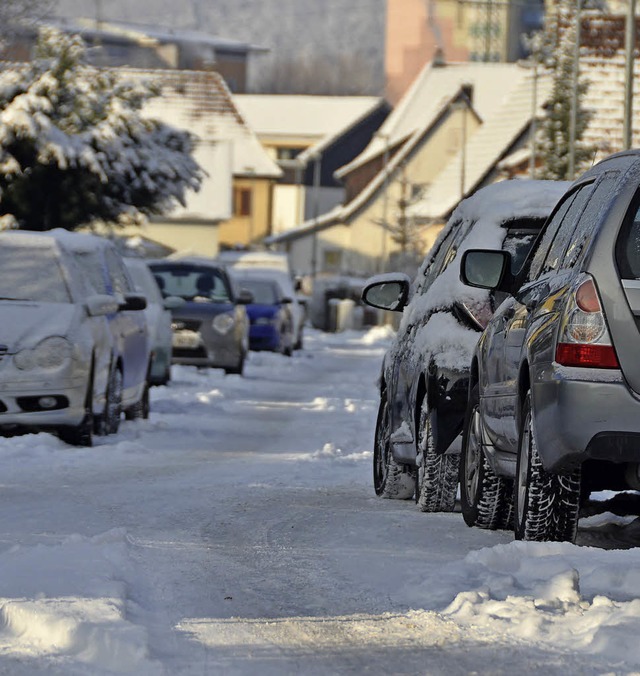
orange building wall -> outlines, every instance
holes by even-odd
[[[433,59],[438,45],[435,33],[429,20],[428,7],[433,6],[436,20],[435,24],[440,32],[445,60],[450,61],[468,61],[470,45],[466,44],[463,5],[449,0],[387,0],[386,42],[385,55],[386,97],[392,105],[396,104],[427,62]]]

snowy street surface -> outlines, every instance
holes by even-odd
[[[640,555],[636,495],[624,496],[631,508],[592,509],[593,515],[581,520],[578,543],[514,543],[512,533],[468,529],[459,513],[423,515],[413,503],[376,499],[372,486],[371,458],[377,403],[376,379],[390,335],[380,328],[367,333],[324,334],[309,330],[305,349],[290,359],[277,354],[251,353],[244,377],[174,366],[171,385],[152,389],[152,412],[149,421],[124,422],[117,436],[98,439],[94,449],[73,448],[44,433],[0,440],[0,674],[29,675],[184,674],[188,675],[453,674],[640,674]]]

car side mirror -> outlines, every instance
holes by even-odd
[[[240,290],[236,299],[236,303],[242,305],[247,305],[253,303],[254,299],[253,294],[249,290],[245,289],[240,289]]]
[[[402,311],[406,305],[408,300],[411,282],[408,276],[402,273],[384,274],[372,277],[366,282],[361,296],[363,302],[372,307],[392,311]]]
[[[119,307],[118,299],[113,296],[105,294],[95,294],[88,297],[85,302],[85,307],[89,316],[103,316],[112,314],[118,311]]]
[[[124,295],[124,302],[120,303],[118,309],[121,311],[140,311],[146,309],[147,305],[147,301],[145,296],[141,294],[135,294],[132,293]]]
[[[511,267],[511,256],[509,252],[502,250],[470,249],[464,252],[461,260],[460,279],[465,285],[479,288],[504,291],[511,293],[513,282],[513,276],[510,271]]]

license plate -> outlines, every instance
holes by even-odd
[[[197,348],[200,344],[200,335],[198,332],[187,330],[183,330],[174,333],[172,343],[175,348]]]

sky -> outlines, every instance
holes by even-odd
[[[637,510],[613,509],[612,494],[599,494],[590,517],[581,519],[577,544],[514,542],[512,532],[468,529],[459,513],[422,514],[412,501],[381,500],[374,495],[371,477],[373,435],[378,402],[376,383],[382,357],[393,336],[389,328],[331,334],[308,329],[304,348],[291,358],[271,353],[250,353],[244,376],[225,376],[222,371],[173,366],[170,385],[152,389],[150,420],[124,421],[117,435],[101,438],[93,448],[71,448],[47,433],[0,439],[0,672],[14,675],[201,674],[401,674],[533,673],[630,674],[640,672],[640,555]]]

